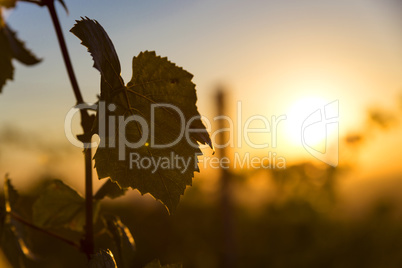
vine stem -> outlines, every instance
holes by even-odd
[[[74,94],[78,104],[84,103],[82,95],[80,90],[78,84],[72,65],[63,34],[58,17],[57,13],[56,12],[54,4],[54,0],[45,0],[44,2],[45,4],[48,8],[57,36],[59,43],[60,48],[63,56],[64,61],[67,71],[72,87]]]
[[[85,155],[85,200],[86,212],[85,235],[82,244],[82,249],[89,259],[94,252],[93,208],[93,196],[92,173],[92,150],[90,145],[91,139],[92,119],[87,110],[80,109],[81,117],[81,123],[84,133],[81,140],[85,145],[84,153]],[[42,0],[42,5],[47,6],[54,26],[65,65],[71,84],[77,103],[78,104],[83,104],[84,102],[72,65],[58,17],[55,9],[54,2],[56,0]]]

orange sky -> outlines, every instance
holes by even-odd
[[[253,150],[246,146],[232,150],[255,155],[265,155],[270,151],[275,151],[290,162],[313,159],[297,141],[297,135],[304,116],[333,101],[339,101],[339,132],[341,137],[352,131],[364,129],[367,108],[374,105],[383,106],[399,115],[397,100],[402,84],[402,37],[400,11],[401,6],[391,1],[358,0],[350,1],[238,1],[207,1],[194,3],[146,1],[122,1],[117,5],[108,1],[90,1],[78,4],[72,1],[67,2],[71,13],[67,16],[58,8],[80,85],[87,102],[95,101],[99,90],[99,74],[92,66],[92,59],[78,39],[68,32],[75,20],[82,16],[87,16],[98,20],[109,34],[114,43],[121,60],[123,78],[127,81],[131,78],[131,58],[143,50],[155,50],[195,75],[193,80],[197,85],[199,111],[211,120],[215,114],[213,98],[217,84],[224,85],[229,93],[230,114],[236,115],[236,103],[241,102],[243,119],[235,125],[244,125],[247,119],[258,114],[269,119],[273,116],[287,115],[288,119],[279,125],[277,148]],[[7,19],[11,26],[35,53],[45,61],[31,69],[16,63],[15,81],[7,83],[0,98],[0,128],[5,129],[10,126],[32,134],[30,143],[35,143],[34,137],[67,149],[69,145],[64,135],[64,118],[74,101],[50,21],[44,10],[21,2],[16,10],[9,13]],[[12,177],[24,176],[37,169],[44,173],[49,167],[60,165],[58,161],[51,162],[55,151],[39,152],[38,148],[27,150],[26,154],[13,155],[13,149],[2,149],[0,157],[0,173],[10,172]],[[383,165],[389,165],[388,169],[381,167],[376,170],[398,170],[391,160],[399,156],[393,148],[400,132],[397,127],[386,134],[378,133],[366,149],[374,153],[364,154],[359,159],[372,168],[376,158],[369,155],[383,154]],[[80,170],[79,163],[69,157],[70,153],[74,156],[80,155],[79,149],[73,147],[59,157],[60,161],[69,161],[68,168],[54,167],[60,175],[76,169]],[[262,143],[272,135],[254,134],[255,141]],[[12,164],[22,159],[25,168]],[[261,128],[261,122],[254,121],[252,127]],[[384,144],[381,135],[388,135]]]

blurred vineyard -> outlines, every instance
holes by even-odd
[[[398,267],[402,260],[402,219],[399,207],[395,200],[383,198],[372,203],[370,210],[365,216],[356,218],[344,215],[338,201],[337,188],[337,181],[348,170],[318,166],[306,162],[278,171],[267,170],[245,171],[240,174],[230,174],[233,201],[232,206],[233,227],[231,255],[236,267]],[[177,214],[169,216],[161,204],[148,198],[135,198],[136,202],[129,200],[115,204],[111,201],[103,204],[105,212],[117,213],[130,229],[136,242],[137,250],[134,267],[138,267],[157,257],[166,262],[184,261],[184,267],[222,267],[225,254],[223,214],[219,193],[205,195],[196,184],[188,189],[179,207]],[[25,227],[30,245],[38,257],[48,256],[42,260],[42,267],[72,267],[85,266],[86,260],[84,254],[77,253],[73,247]],[[29,208],[35,192],[40,192],[41,183],[32,189],[32,194],[24,196],[23,203],[19,207]],[[252,198],[256,193],[250,192],[250,183],[259,185],[260,195],[254,203],[249,203],[243,198]],[[56,230],[64,236],[79,238],[79,234],[66,230]],[[102,243],[102,234],[98,235],[98,246]],[[30,210],[26,209],[24,216],[30,218]]]
[[[183,262],[184,267],[324,267],[399,267],[402,262],[402,211],[398,183],[391,184],[388,190],[372,189],[372,195],[359,207],[354,207],[362,198],[367,190],[355,185],[346,199],[343,185],[349,180],[353,181],[364,143],[375,139],[375,132],[387,130],[395,125],[399,116],[377,109],[369,111],[366,126],[362,132],[355,132],[342,139],[342,164],[335,168],[322,163],[308,161],[291,164],[285,169],[221,169],[212,173],[203,170],[196,176],[192,187],[188,187],[175,214],[169,216],[163,205],[148,195],[142,196],[136,191],[131,191],[126,196],[113,201],[109,199],[102,203],[103,214],[117,214],[132,232],[137,250],[130,260],[133,267],[141,267],[157,257],[163,263]],[[25,234],[27,245],[32,251],[42,267],[86,267],[86,257],[74,248],[50,236],[45,235],[26,226],[20,225]],[[49,179],[55,179],[50,168],[49,174],[29,181],[29,187],[22,192],[18,208],[18,213],[30,222],[32,219],[32,204],[40,193]],[[12,151],[20,148],[37,148],[26,146],[26,139],[7,132],[0,137],[7,142]],[[98,219],[95,245],[99,248],[107,246],[113,251]],[[50,230],[65,237],[79,241],[81,234],[67,229]],[[389,179],[377,177],[377,185],[389,184]],[[219,158],[230,152],[221,149],[217,152]],[[218,102],[218,113],[224,113],[223,104]],[[401,181],[396,174],[394,181]],[[63,160],[62,154],[56,159]],[[0,202],[5,202],[2,194]]]

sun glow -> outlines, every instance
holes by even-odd
[[[327,134],[325,128],[321,131],[314,130],[310,131],[307,129],[305,129],[305,125],[308,119],[330,102],[322,97],[311,96],[307,97],[304,97],[295,101],[289,108],[287,114],[287,119],[285,123],[285,135],[288,141],[294,145],[302,145],[303,142],[314,146],[320,146],[325,139]]]

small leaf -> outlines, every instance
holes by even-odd
[[[20,62],[26,65],[33,65],[38,63],[42,60],[37,58],[36,57],[31,51],[30,51],[26,48],[24,42],[23,42],[17,38],[16,33],[9,28],[8,25],[5,25],[4,29],[3,29],[7,37],[9,46],[10,46],[13,58],[17,59]]]
[[[109,249],[105,250],[102,250],[99,252],[91,256],[91,258],[89,262],[89,267],[92,268],[117,268],[116,261],[115,263],[114,257],[112,253]]]
[[[94,67],[101,72],[101,101],[105,101],[107,106],[113,104],[116,109],[112,111],[98,111],[96,119],[101,120],[112,117],[129,120],[136,116],[145,120],[147,126],[154,127],[155,132],[144,138],[166,145],[176,140],[178,141],[170,147],[162,149],[144,142],[143,146],[129,148],[120,138],[124,136],[125,140],[132,142],[142,140],[145,130],[135,121],[126,124],[115,124],[114,133],[107,133],[97,130],[101,143],[94,156],[96,169],[100,178],[110,177],[112,181],[117,182],[121,188],[131,187],[139,190],[142,194],[149,193],[157,199],[161,200],[171,213],[175,210],[186,186],[191,185],[194,171],[198,171],[197,156],[201,154],[198,143],[212,145],[208,134],[201,120],[196,105],[196,98],[195,86],[191,81],[192,75],[164,58],[156,56],[155,52],[143,52],[133,59],[133,77],[126,87],[120,75],[120,64],[113,45],[103,28],[96,22],[87,18],[77,22],[71,31],[82,40],[82,44],[86,46],[94,59]],[[147,168],[130,165],[130,156],[135,156],[138,161],[145,159],[153,163]],[[151,106],[159,104],[168,104],[177,108],[182,116],[176,111],[165,107],[156,109],[153,115],[151,111]],[[179,138],[182,127],[187,125],[192,130],[189,134],[189,139]],[[164,167],[155,165],[156,161],[163,161]],[[180,159],[181,163],[174,159]],[[118,135],[119,141],[115,140]]]
[[[65,0],[58,0],[65,10],[68,15],[69,13],[68,8],[67,7],[64,1]]]
[[[0,94],[7,80],[12,80],[13,76],[14,68],[12,64],[12,59],[14,58],[18,60],[22,63],[26,65],[32,65],[40,62],[40,59],[37,59],[29,50],[25,48],[24,43],[16,37],[16,33],[12,31],[4,21],[2,15],[2,11],[0,7],[0,71]],[[4,1],[7,2],[13,2],[11,1]]]
[[[16,226],[10,223],[6,223],[3,230],[1,238],[0,245],[7,259],[13,267],[26,267],[28,266],[33,267],[32,265],[36,258],[36,257],[32,252],[27,246],[23,236],[21,234]]]
[[[42,193],[33,205],[33,221],[37,226],[45,228],[62,228],[60,227],[68,228],[72,230],[82,232],[85,224],[85,201],[83,197],[70,187],[59,180],[54,180],[47,185]],[[99,210],[99,202],[94,203],[94,220],[96,220]]]
[[[79,38],[81,39],[83,45],[87,47],[93,58],[94,62],[94,66],[101,74],[102,79],[111,90],[115,88],[124,87],[124,82],[120,76],[121,69],[119,60],[113,44],[105,31],[98,22],[87,18],[82,18],[82,20],[77,22],[70,31]]]
[[[1,8],[0,10],[0,71],[1,69],[0,76],[0,94],[2,91],[2,89],[5,84],[7,80],[12,80],[13,76],[14,68],[11,61],[12,59],[12,53],[9,45],[7,36],[4,29],[5,25],[3,26],[2,27],[3,24],[1,16]]]
[[[18,193],[15,189],[13,185],[12,186],[11,181],[7,173],[4,180],[4,187],[5,205],[5,209],[7,213],[10,213],[14,208],[15,204],[16,204],[19,197]]]
[[[159,260],[158,259],[154,259],[154,260],[147,264],[144,268],[181,268],[184,266],[180,263],[173,264],[161,265]]]
[[[127,190],[128,189],[124,189],[120,188],[118,184],[114,182],[109,179],[97,192],[94,196],[94,199],[99,200],[100,200],[107,196],[108,197],[113,199],[124,195]]]
[[[0,7],[11,8],[15,7],[16,3],[16,0],[0,0]]]
[[[6,211],[5,207],[3,203],[0,203],[0,238],[1,238],[6,219],[7,214]]]
[[[106,216],[107,229],[113,237],[113,241],[116,243],[117,249],[116,257],[118,261],[120,268],[131,267],[135,254],[136,249],[134,240],[128,227],[124,225],[121,221],[119,217],[115,216]]]
[[[29,248],[26,244],[25,240],[24,231],[24,226],[19,222],[15,220],[11,217],[10,213],[13,213],[14,208],[19,199],[19,195],[11,183],[11,181],[6,174],[4,182],[4,189],[5,202],[4,206],[0,210],[1,227],[0,230],[0,247],[3,251],[6,257],[10,263],[13,267],[24,267],[32,265],[36,257]]]

